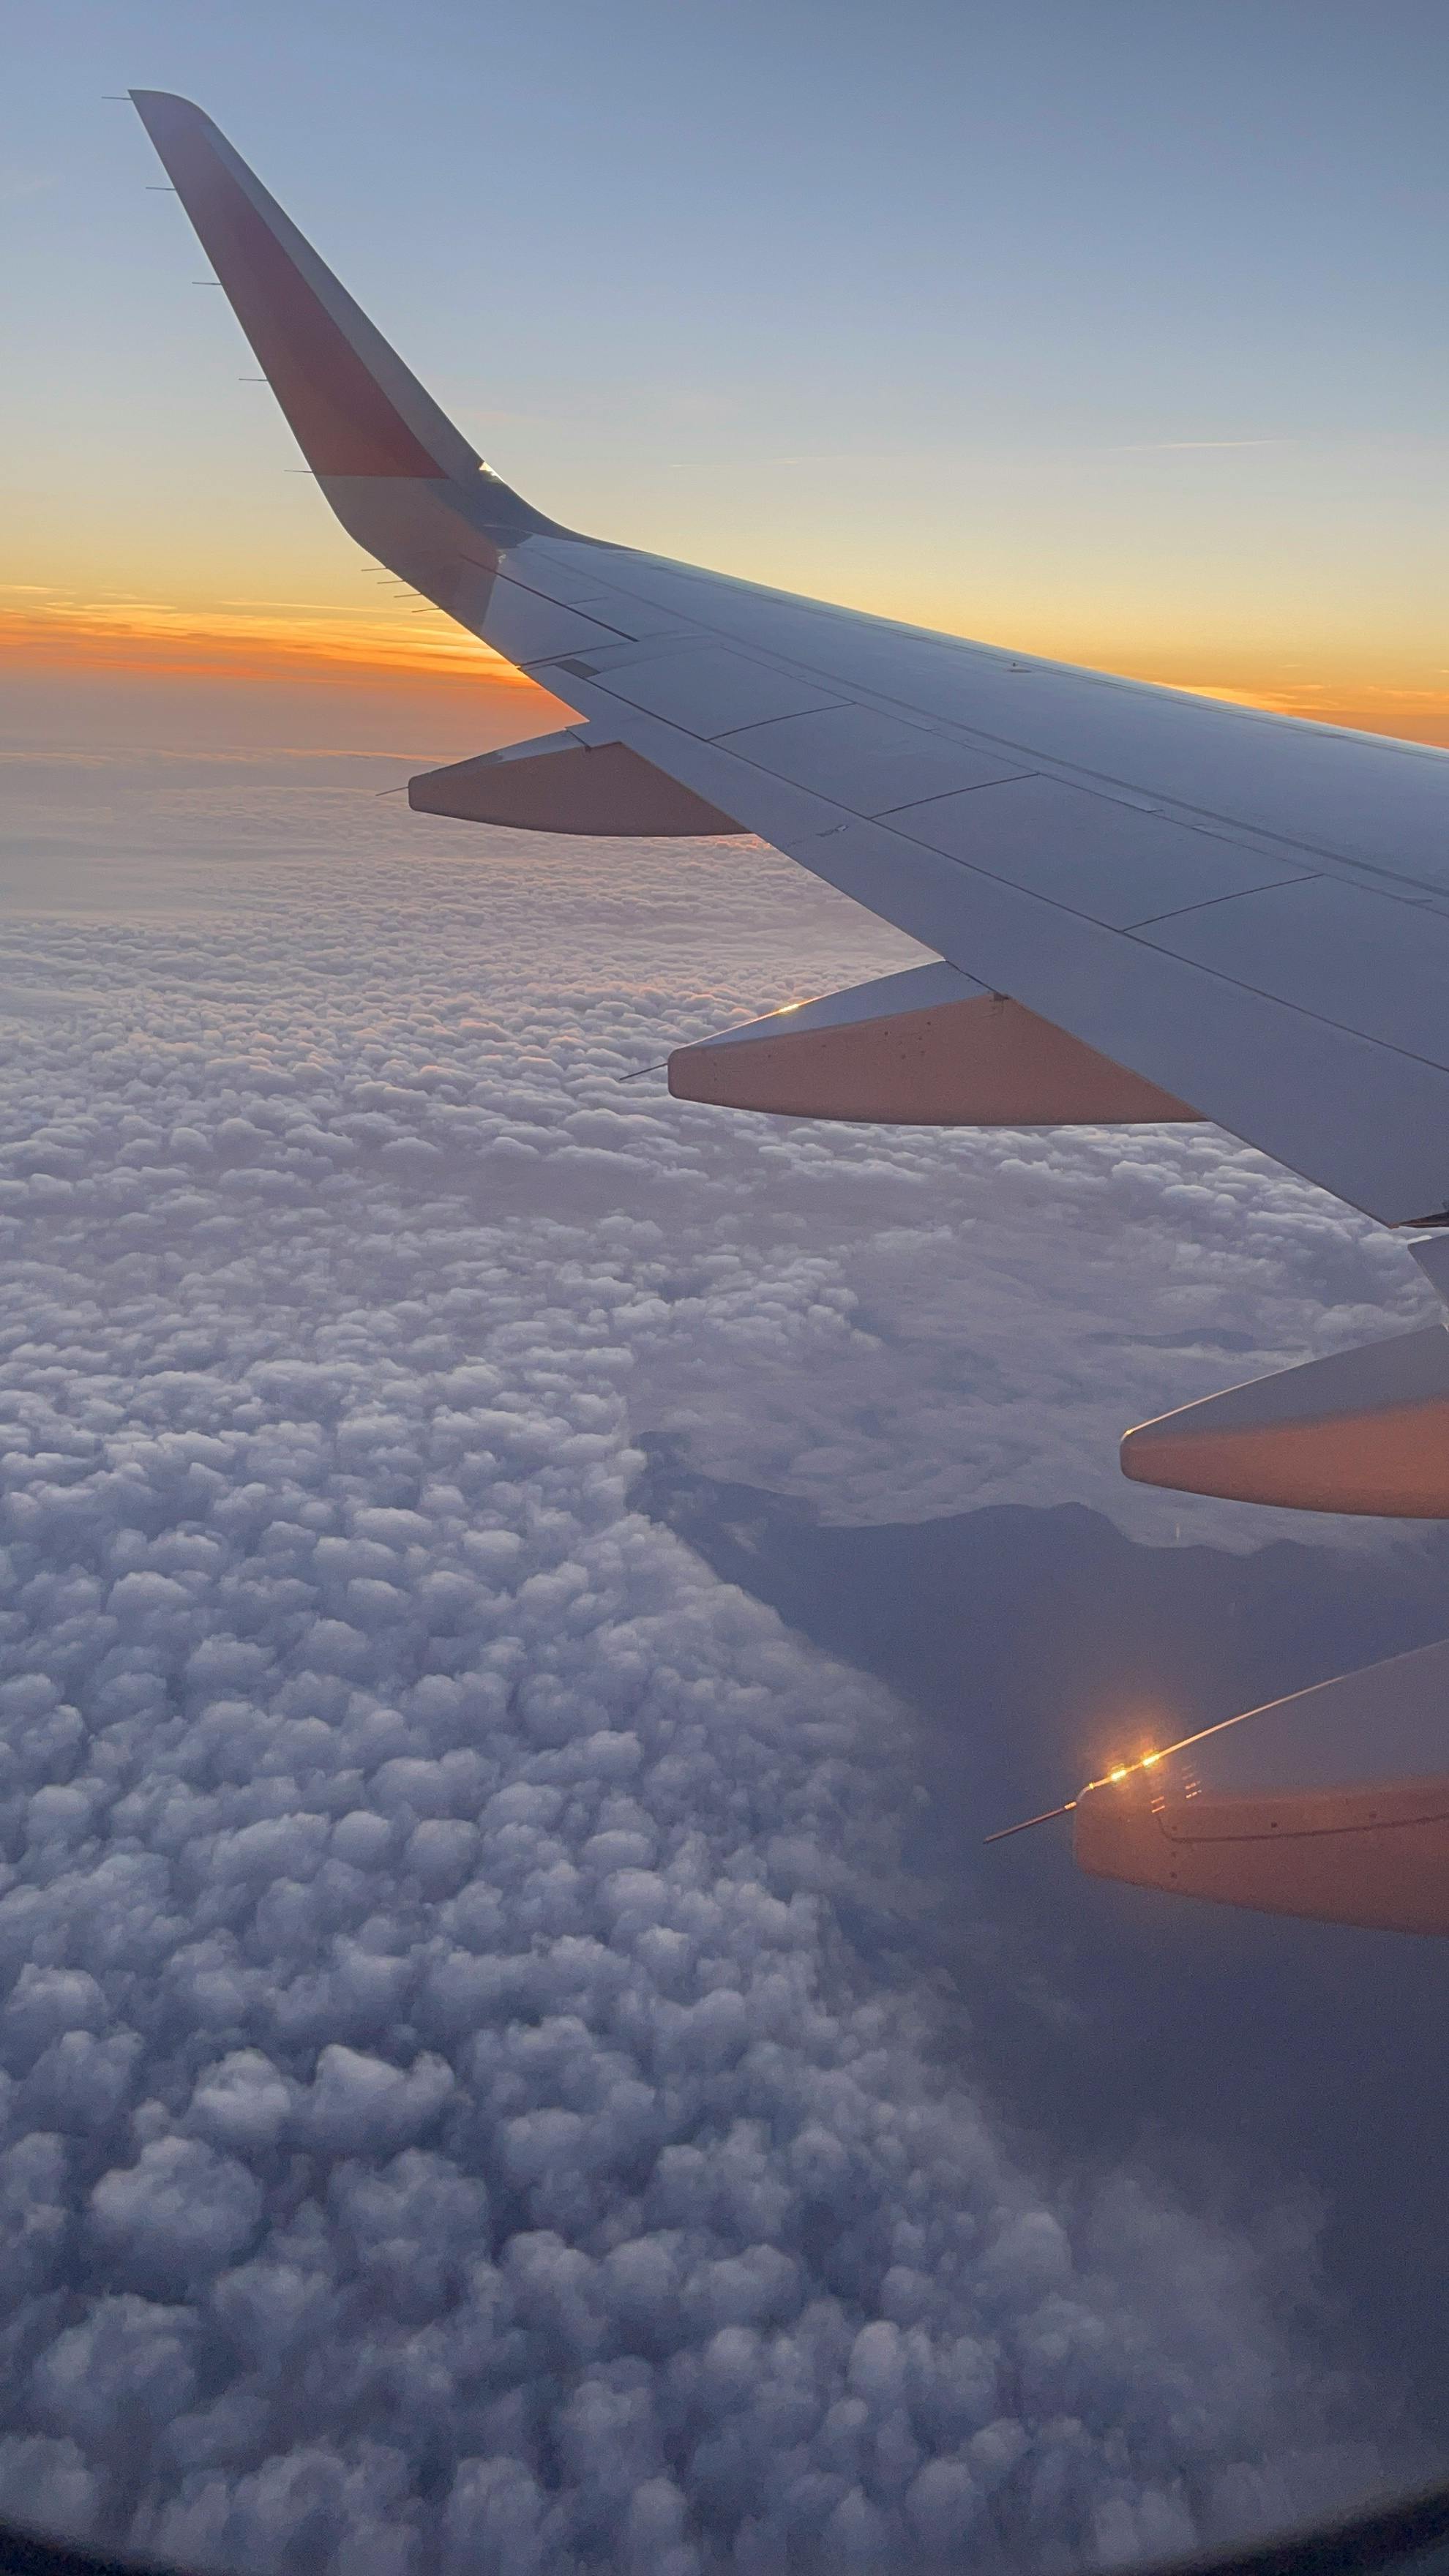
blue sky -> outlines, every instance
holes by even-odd
[[[1442,117],[1449,25],[1435,6],[1037,3],[1025,8],[710,7],[547,0],[514,14],[453,6],[206,9],[160,0],[120,8],[60,0],[14,34],[0,185],[13,238],[7,329],[31,355],[6,397],[8,470],[21,521],[16,578],[63,591],[303,613],[357,606],[359,565],[300,484],[265,390],[235,382],[248,361],[175,206],[141,192],[156,174],[135,120],[101,95],[135,84],[178,88],[204,103],[502,471],[573,523],[898,615],[1329,711],[1357,686],[1431,727],[1447,683],[1443,603]]]

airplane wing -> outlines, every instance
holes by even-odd
[[[140,91],[137,107],[328,502],[363,547],[585,717],[597,742],[622,745],[726,819],[763,838],[945,958],[978,989],[1002,994],[1142,1080],[1387,1223],[1434,1223],[1449,1206],[1449,754],[1187,696],[862,615],[571,533],[536,512],[484,467],[209,120],[180,98]]]
[[[565,733],[414,779],[414,806],[467,819],[594,834],[751,831],[935,952],[939,961],[674,1054],[670,1087],[687,1096],[789,1114],[981,1125],[1204,1117],[1389,1225],[1449,1226],[1449,754],[1151,687],[802,599],[569,530],[540,513],[483,464],[204,113],[177,96],[135,90],[136,107],[328,503],[371,554],[579,714]],[[1123,1463],[1139,1479],[1314,1507],[1449,1516],[1449,1342],[1439,1326],[1412,1342],[1267,1380],[1129,1435]],[[1449,1235],[1415,1249],[1447,1297]]]

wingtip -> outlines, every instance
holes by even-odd
[[[178,94],[155,89],[131,87],[127,94],[146,128],[154,137],[159,127],[176,127],[189,121],[209,129],[213,122],[196,103]]]

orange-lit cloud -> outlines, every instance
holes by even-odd
[[[11,742],[124,738],[149,743],[275,739],[279,747],[354,748],[447,754],[482,750],[568,722],[570,711],[437,613],[358,612],[307,603],[223,602],[197,610],[134,597],[85,598],[12,589],[0,605],[0,653]]]
[[[76,739],[91,725],[149,739],[240,736],[259,743],[273,727],[279,747],[364,747],[457,754],[541,732],[568,720],[571,712],[438,612],[388,598],[356,609],[321,602],[231,599],[198,608],[112,594],[86,597],[13,584],[0,590],[0,667],[13,708],[8,738],[24,739],[28,716],[44,740]],[[1449,689],[1394,676],[1285,669],[1271,658],[1216,656],[1206,669],[1176,649],[1113,651],[1107,641],[1035,634],[1017,645],[1158,683],[1275,712],[1449,747]]]
[[[1128,675],[1201,695],[1297,718],[1449,748],[1449,689],[1329,673],[1316,677],[1293,678],[1281,673],[1245,673],[1241,680],[1204,676],[1183,669],[1180,660],[1139,655],[1113,663]]]
[[[298,602],[220,602],[201,611],[146,599],[41,597],[27,584],[28,598],[0,606],[0,665],[147,668],[174,676],[221,672],[236,680],[276,676],[281,668],[354,671],[361,681],[399,671],[484,679],[492,686],[530,687],[512,667],[436,611],[422,611],[411,626],[397,618]]]

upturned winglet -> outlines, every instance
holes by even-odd
[[[166,91],[132,90],[130,96],[309,466],[322,480],[361,478],[462,485],[475,501],[487,494],[487,518],[510,536],[553,525],[495,476],[336,278],[208,116],[192,103]]]
[[[133,102],[309,464],[320,474],[459,478],[476,474],[481,461],[206,115],[188,100],[160,91],[132,90]]]

